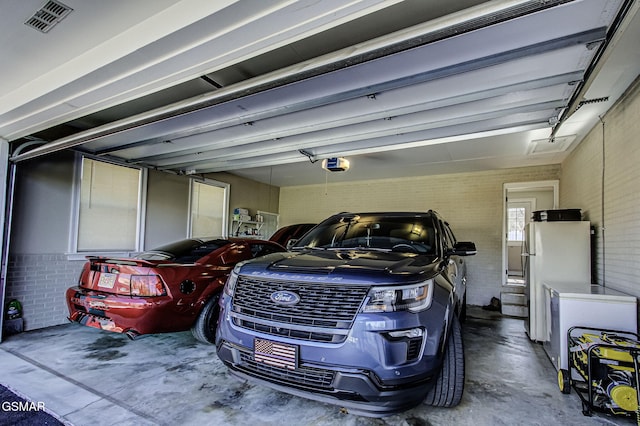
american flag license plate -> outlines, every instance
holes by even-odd
[[[262,363],[271,366],[293,370],[297,369],[298,353],[298,347],[293,345],[284,344],[267,340],[259,339],[255,339],[254,344],[254,358],[255,362]]]

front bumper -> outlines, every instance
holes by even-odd
[[[434,383],[440,368],[442,335],[445,331],[446,310],[435,303],[429,310],[418,314],[399,313],[395,315],[361,314],[343,343],[327,343],[307,341],[250,330],[237,325],[228,313],[230,301],[226,296],[222,301],[222,312],[216,339],[217,354],[234,376],[298,396],[340,406],[352,413],[374,417],[383,417],[407,410],[421,403]],[[256,356],[256,339],[275,342],[295,349],[296,365],[288,368],[259,361]],[[414,327],[425,327],[425,335],[421,346],[414,359],[407,358],[407,345],[402,342],[388,340],[388,331],[410,329]],[[429,329],[428,324],[438,325]]]
[[[301,365],[297,372],[291,372],[277,367],[257,366],[251,360],[251,352],[220,340],[217,350],[218,356],[229,369],[232,375],[242,380],[246,380],[297,396],[339,406],[346,409],[353,414],[375,417],[383,417],[404,411],[418,405],[424,400],[432,382],[433,376],[429,374],[404,385],[392,386],[382,390],[367,370],[339,368],[335,366],[314,366]]]

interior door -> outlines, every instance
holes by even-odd
[[[508,209],[510,203],[516,203],[533,199],[530,209],[532,211],[558,208],[559,202],[559,180],[550,180],[548,181],[537,181],[510,183],[504,183],[503,188],[504,194],[503,215],[502,267],[502,285],[515,284],[523,279],[523,276],[515,277],[510,278],[508,273],[509,269],[508,263],[509,241],[513,239],[509,238]],[[522,242],[518,242],[513,240],[511,245],[522,248]],[[530,212],[525,212],[525,221],[531,218]],[[511,249],[517,252],[517,249]],[[519,264],[522,265],[522,259]]]
[[[531,213],[535,210],[536,198],[529,199],[517,199],[509,200],[507,204],[507,269],[509,277],[524,277],[524,260],[522,255],[525,239],[526,226],[531,220]]]

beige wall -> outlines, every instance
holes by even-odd
[[[482,172],[465,173],[344,183],[284,187],[280,189],[280,220],[282,225],[304,222],[317,222],[335,213],[342,211],[422,211],[430,209],[438,211],[451,225],[459,240],[471,240],[477,244],[478,255],[468,258],[469,269],[468,273],[469,285],[468,304],[487,305],[492,297],[499,297],[501,288],[502,248],[503,183],[559,179],[559,165],[553,165]]]
[[[208,178],[230,184],[229,219],[231,221],[234,208],[247,208],[250,212],[250,216],[255,216],[258,210],[271,213],[279,213],[279,202],[280,188],[244,178],[228,173],[213,173],[205,175]]]
[[[604,124],[598,124],[563,163],[561,172],[560,201],[561,206],[574,206],[582,209],[586,220],[590,220],[596,231],[596,273],[599,284],[640,296],[640,143],[638,138],[640,134],[640,82],[636,81],[622,98],[603,118]]]

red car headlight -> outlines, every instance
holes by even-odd
[[[131,296],[162,296],[166,295],[166,290],[160,276],[156,275],[131,275]]]

